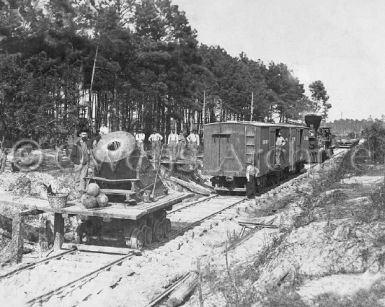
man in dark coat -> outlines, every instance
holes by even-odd
[[[246,177],[247,181],[246,186],[246,195],[248,199],[254,199],[256,194],[256,188],[257,180],[256,178],[259,174],[259,170],[255,165],[254,163],[248,163],[248,165],[246,169]]]
[[[88,174],[88,170],[90,161],[91,147],[91,143],[88,137],[88,131],[82,130],[79,135],[80,139],[73,145],[70,157],[71,160],[74,164],[74,169],[76,176],[76,180],[78,184],[79,190],[84,192],[86,189],[86,178]]]

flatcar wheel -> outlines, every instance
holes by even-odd
[[[135,228],[132,233],[130,239],[130,247],[136,249],[142,249],[144,245],[144,240],[145,240],[143,232],[137,228]]]
[[[142,232],[144,236],[144,240],[145,246],[151,245],[153,236],[152,234],[152,230],[149,226],[145,225],[143,225],[141,229]]]
[[[161,241],[163,237],[163,227],[161,221],[160,222],[157,218],[154,222],[153,227],[153,237],[154,241]]]
[[[162,223],[163,233],[166,238],[168,237],[171,230],[171,223],[170,219],[166,218],[164,219],[163,219]]]

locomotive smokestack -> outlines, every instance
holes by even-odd
[[[312,127],[310,126],[313,125],[313,129],[316,131],[317,131],[320,125],[322,118],[322,116],[314,114],[307,114],[309,115],[305,115],[305,122],[308,127]]]

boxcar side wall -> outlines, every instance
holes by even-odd
[[[223,185],[232,188],[245,185],[246,181],[245,177],[247,164],[254,161],[256,166],[260,171],[259,176],[265,179],[275,175],[277,169],[286,172],[299,171],[307,159],[306,154],[308,147],[308,138],[309,132],[306,127],[283,125],[270,125],[266,124],[258,125],[251,123],[221,122],[205,125],[204,128],[204,136],[205,152],[203,160],[204,174],[210,175],[214,179],[213,184]],[[279,130],[286,142],[282,149],[280,164],[278,168],[276,162],[276,141]]]

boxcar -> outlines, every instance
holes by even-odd
[[[246,183],[246,168],[249,163],[255,163],[255,165],[260,171],[259,175],[257,179],[258,187],[262,187],[278,181],[290,173],[300,171],[303,167],[307,159],[308,139],[308,127],[299,125],[279,124],[273,124],[257,122],[218,122],[204,125],[204,157],[203,161],[205,174],[211,176],[211,181],[214,187],[218,190],[222,190],[245,191]],[[276,140],[280,132],[287,142],[283,147],[279,166],[276,163]]]

